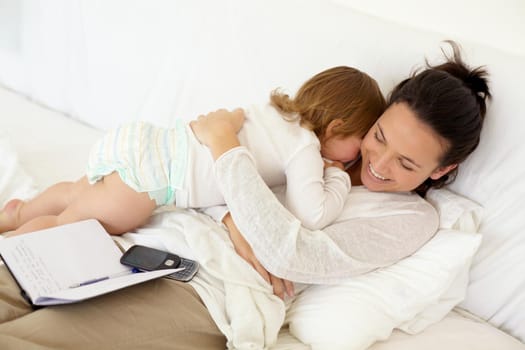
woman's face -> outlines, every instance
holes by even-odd
[[[438,179],[456,166],[439,167],[439,160],[446,148],[446,141],[434,133],[432,129],[418,120],[416,116],[406,103],[395,103],[388,108],[369,131],[361,143],[362,166],[360,174],[362,184],[372,191],[396,192],[403,191],[412,191],[428,178]]]

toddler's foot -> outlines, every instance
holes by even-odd
[[[13,199],[8,202],[0,213],[0,233],[2,233],[13,230],[17,229],[19,225],[19,213],[21,208],[24,204],[24,201],[17,199]]]

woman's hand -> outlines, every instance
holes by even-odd
[[[232,148],[239,146],[239,142],[236,134],[241,129],[245,118],[243,109],[238,108],[232,111],[224,109],[220,109],[214,112],[199,116],[197,120],[189,123],[197,139],[203,144],[209,147],[215,159],[225,152]]]
[[[290,296],[294,296],[294,290],[292,282],[279,278],[271,274],[263,267],[255,256],[252,249],[249,244],[244,238],[233,221],[233,220],[229,212],[224,218],[223,222],[228,228],[232,242],[237,253],[253,267],[266,281],[272,285],[274,294],[284,300],[285,291]]]

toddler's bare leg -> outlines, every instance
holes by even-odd
[[[0,234],[17,228],[19,220],[18,221],[20,210],[24,203],[21,199],[13,199],[8,202],[4,207],[0,213]]]
[[[112,173],[93,185],[89,185],[85,179],[80,180],[82,185],[70,192],[71,196],[64,210],[58,215],[47,215],[34,218],[19,227],[13,234],[18,234],[92,218],[98,220],[110,234],[122,234],[146,223],[155,208],[156,204],[147,193],[139,193],[128,186],[122,181],[117,173]]]
[[[76,195],[89,185],[86,178],[84,177],[76,182],[60,182],[50,187],[28,202],[25,202],[19,199],[14,199],[8,202],[0,214],[0,232],[4,232],[16,229],[27,222],[37,217],[48,215],[57,215],[62,212]]]

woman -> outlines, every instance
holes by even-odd
[[[261,185],[253,162],[247,152],[239,146],[235,133],[242,120],[242,111],[238,110],[230,114],[226,110],[212,113],[192,125],[199,140],[209,146],[216,161],[216,175],[222,186],[228,206],[240,231],[228,216],[224,219],[238,253],[255,267],[263,277],[271,282],[277,295],[282,297],[285,286],[288,294],[293,294],[292,285],[269,274],[266,269],[282,278],[305,283],[336,283],[340,279],[394,263],[416,251],[433,235],[437,226],[434,214],[428,211],[428,205],[417,194],[423,196],[429,188],[440,187],[454,179],[458,166],[478,145],[486,108],[485,101],[490,95],[485,77],[487,73],[481,69],[469,70],[461,60],[458,48],[452,42],[454,57],[442,65],[432,67],[400,83],[391,93],[386,110],[366,135],[361,146],[361,161],[349,170],[353,187],[348,197],[345,210],[338,220],[321,232],[307,230],[281,206],[265,186]],[[372,226],[369,221],[362,224],[364,215],[376,217]],[[257,246],[257,258],[253,253],[250,246]],[[355,188],[360,184],[367,188]]]
[[[194,130],[201,140],[209,145],[216,161],[216,175],[233,217],[249,244],[256,249],[257,257],[270,272],[282,278],[313,283],[336,282],[340,277],[353,275],[392,263],[416,250],[433,235],[437,227],[437,215],[430,205],[412,191],[423,194],[428,188],[442,185],[452,178],[458,166],[477,146],[485,110],[485,100],[490,96],[483,69],[466,69],[455,49],[454,58],[442,65],[427,69],[399,84],[390,95],[389,107],[365,137],[362,144],[362,161],[350,170],[353,185],[365,185],[351,190],[347,208],[336,222],[322,231],[309,231],[301,227],[299,222],[283,208],[259,177],[248,153],[239,147],[235,135],[242,123],[242,115],[224,119],[220,112],[193,124]],[[209,312],[190,285],[162,279],[73,305],[47,308],[32,312],[19,294],[19,290],[3,267],[0,274],[0,349],[96,348],[157,349],[224,349],[226,340],[211,318]],[[264,212],[253,212],[262,202]]]

